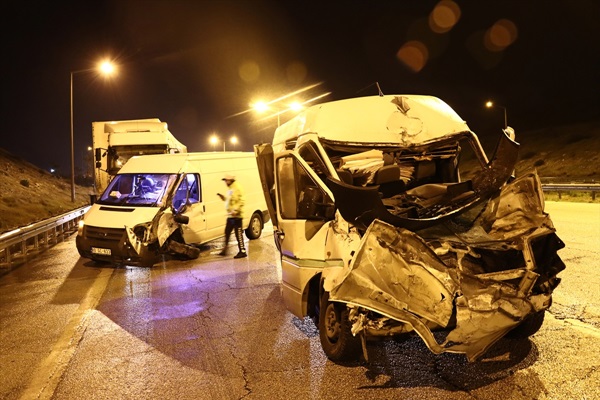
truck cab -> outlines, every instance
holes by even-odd
[[[282,295],[287,309],[299,318],[310,316],[318,327],[323,350],[331,360],[367,358],[367,339],[416,332],[434,353],[451,352],[464,353],[471,362],[476,359],[508,332],[530,335],[540,327],[544,312],[551,304],[551,293],[561,280],[556,276],[565,266],[555,252],[563,246],[543,208],[543,193],[535,170],[520,177],[513,176],[519,146],[510,127],[502,131],[494,154],[489,159],[470,127],[443,101],[433,96],[395,95],[348,99],[312,106],[276,130],[272,143],[255,146],[265,197],[274,224],[276,244],[281,254]],[[440,344],[433,334],[444,330],[447,336]]]
[[[92,122],[92,134],[95,163],[94,174],[94,183],[97,197],[101,195],[111,180],[131,157],[143,155],[160,154],[174,154],[187,152],[187,147],[178,141],[168,129],[168,124],[157,118],[149,118],[147,119]]]

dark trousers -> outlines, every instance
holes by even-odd
[[[246,252],[244,242],[243,235],[242,222],[242,218],[233,218],[229,217],[231,218],[227,218],[225,229],[225,249],[228,245],[230,236],[233,230],[234,231],[238,246],[240,252]]]

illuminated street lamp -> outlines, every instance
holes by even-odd
[[[215,151],[215,146],[222,141],[221,140],[219,138],[216,134],[213,134],[210,138],[209,140],[213,147],[213,151]],[[237,136],[231,136],[230,141],[234,147],[235,150],[235,146],[238,142]],[[224,139],[222,142],[223,143],[223,151],[226,151],[226,142]]]
[[[273,116],[277,116],[277,126],[280,127],[280,115],[286,112],[290,111],[299,112],[304,108],[302,104],[298,102],[291,103],[284,107],[277,107],[271,103],[267,103],[263,101],[260,101],[252,105],[252,108],[257,112],[262,114],[268,111],[273,111]]]
[[[211,143],[213,147],[213,151],[215,151],[215,147],[219,140],[217,136],[216,135],[212,135],[210,138],[210,143]]]
[[[487,101],[485,105],[486,105],[487,108],[497,107],[498,108],[502,108],[504,113],[504,129],[506,129],[508,127],[507,122],[507,111],[506,107],[499,105],[494,104],[492,101]]]
[[[271,110],[273,114],[267,117],[272,117],[277,116],[277,126],[279,127],[281,123],[280,115],[289,111],[299,112],[308,104],[331,94],[331,91],[302,102],[296,102],[286,103],[285,100],[312,89],[320,85],[320,83],[311,85],[285,95],[270,101],[258,101],[250,105],[251,109],[261,114]]]
[[[97,70],[103,75],[107,76],[112,74],[115,70],[115,65],[108,61],[104,61],[96,68],[92,68],[80,70],[72,71],[70,73],[70,133],[71,155],[71,201],[75,203],[75,173],[74,150],[74,136],[73,113],[73,75],[79,73],[92,71]]]

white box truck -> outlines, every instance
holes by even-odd
[[[136,265],[153,265],[159,255],[173,253],[193,258],[199,256],[199,249],[195,246],[223,236],[227,216],[223,202],[217,194],[225,192],[226,186],[222,179],[226,175],[234,175],[244,190],[245,207],[243,225],[248,239],[260,238],[264,225],[270,219],[266,206],[258,173],[256,160],[253,152],[208,152],[138,156],[132,157],[119,171],[103,193],[87,212],[80,224],[76,240],[76,246],[81,256],[99,261]]]
[[[138,155],[186,153],[188,148],[178,141],[168,129],[167,123],[157,118],[114,121],[104,121],[92,122],[92,137],[95,162],[94,175],[94,182],[96,195],[100,195],[108,185],[112,178],[131,157]]]
[[[433,353],[464,353],[472,362],[505,334],[529,336],[539,329],[560,279],[556,275],[566,267],[556,252],[564,246],[544,209],[543,192],[535,170],[516,178],[513,174],[519,146],[510,127],[503,131],[494,155],[489,160],[477,137],[447,103],[433,96],[393,95],[348,99],[312,106],[277,129],[272,143],[254,146],[281,260],[282,296],[287,308],[300,319],[310,315],[318,326],[322,346],[329,359],[342,360],[367,356],[367,338],[417,333]]]

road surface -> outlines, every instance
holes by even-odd
[[[280,298],[278,260],[271,231],[249,244],[249,258],[237,260],[218,256],[220,241],[204,247],[200,259],[192,261],[168,261],[151,268],[101,266],[78,257],[73,237],[16,269],[0,271],[0,399],[397,399],[600,399],[600,204],[548,203],[546,207],[567,247],[560,252],[567,266],[542,329],[528,341],[501,340],[477,363],[468,363],[463,355],[451,354],[433,355],[418,337],[370,344],[369,351],[370,363],[335,364],[322,353],[317,331],[311,321],[297,319],[286,311]]]

